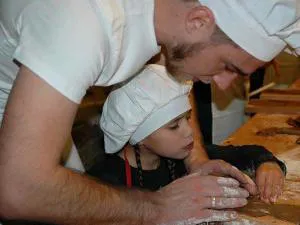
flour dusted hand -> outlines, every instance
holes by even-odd
[[[230,164],[222,160],[209,160],[209,161],[203,164],[198,168],[198,172],[203,175],[215,175],[222,176],[231,177],[237,180],[240,184],[243,187],[252,195],[258,194],[257,193],[257,189],[256,185],[252,179],[248,176]]]
[[[239,182],[231,178],[226,178],[207,175],[203,175],[200,173],[194,173],[175,181],[156,192],[155,201],[159,210],[158,220],[154,224],[187,224],[191,225],[203,222],[218,221],[230,221],[237,218],[237,213],[233,211],[223,210],[224,209],[231,209],[244,206],[248,203],[246,199],[249,195],[249,192],[244,189],[239,187]]]

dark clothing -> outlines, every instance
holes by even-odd
[[[284,163],[283,163],[273,156],[273,154],[261,146],[252,145],[238,146],[224,146],[210,145],[206,146],[208,155],[210,159],[221,159],[235,166],[249,175],[254,176],[257,168],[263,163],[269,161],[277,162],[285,173],[286,169]],[[107,155],[105,159],[91,167],[87,172],[90,175],[98,178],[110,184],[117,185],[126,186],[125,161],[117,155]],[[138,172],[136,168],[131,167],[132,181],[132,186],[146,189],[154,191],[166,185],[172,181],[167,164],[166,159],[162,157],[160,165],[156,170],[143,171],[143,187],[140,186],[138,178]],[[186,171],[183,160],[176,160],[175,173],[177,178],[184,176]]]
[[[193,88],[193,92],[195,100],[195,104],[197,111],[197,117],[199,122],[203,140],[204,144],[212,144],[213,127],[212,108],[211,106],[212,102],[211,84],[206,84],[200,81],[194,83]],[[254,72],[250,77],[250,92],[251,92],[263,86],[263,82],[265,70],[264,68],[260,68]],[[258,94],[251,97],[252,98],[259,98],[260,94]]]
[[[231,164],[236,167],[240,170],[246,173],[251,177],[255,177],[255,172],[260,165],[265,162],[276,162],[280,167],[282,171],[286,174],[286,167],[284,163],[276,158],[272,153],[262,146],[256,145],[249,145],[235,146],[231,145],[229,146],[207,145],[206,149],[209,159],[221,159]]]
[[[265,68],[260,68],[255,71],[255,72],[251,74],[250,79],[250,92],[254,91],[263,86],[265,70]],[[260,95],[260,93],[251,97],[251,99],[259,99]]]
[[[114,185],[126,185],[125,161],[122,158],[115,154],[111,155],[107,155],[105,160],[101,164],[96,164],[89,170],[86,172],[90,175],[98,178],[104,181]],[[163,157],[158,168],[154,170],[143,170],[143,188],[151,190],[156,190],[163,186],[167,185],[172,181],[171,177],[170,172],[167,165],[167,160]],[[186,173],[185,164],[184,166],[183,160],[174,160],[176,166],[174,171],[177,178],[184,176]],[[140,187],[138,176],[138,172],[137,168],[131,167],[132,186],[136,187]]]
[[[194,94],[197,116],[199,122],[203,140],[204,144],[212,144],[212,133],[213,135],[212,126],[212,106],[211,108],[212,101],[211,86],[212,85],[203,83],[200,81],[194,83],[193,88],[193,94]]]

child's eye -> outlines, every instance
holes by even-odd
[[[169,129],[174,130],[178,129],[179,127],[178,122],[177,124],[171,125],[170,124]]]

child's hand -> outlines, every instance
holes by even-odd
[[[283,190],[284,178],[284,174],[281,169],[279,165],[275,162],[265,162],[258,167],[256,171],[256,184],[258,188],[260,197],[261,200],[267,203],[274,203],[278,200],[277,199],[281,194]]]

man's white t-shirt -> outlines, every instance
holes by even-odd
[[[87,89],[92,85],[107,86],[121,82],[136,74],[150,58],[160,51],[155,35],[154,24],[154,0],[23,0],[0,0],[0,122],[1,120],[6,102],[19,68],[16,62],[25,65],[59,92],[74,102],[79,104]]]

